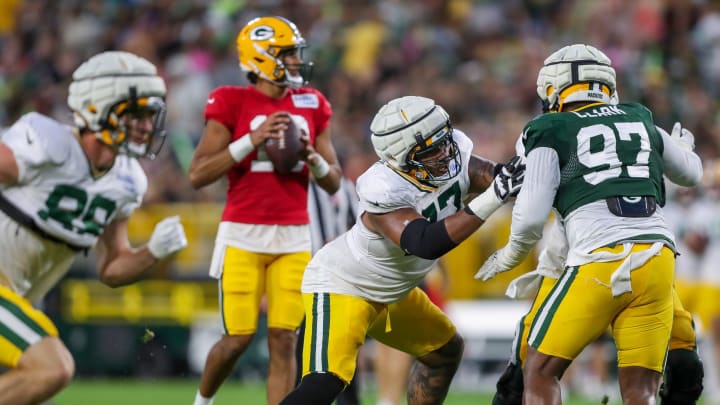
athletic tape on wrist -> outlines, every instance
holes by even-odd
[[[316,179],[325,177],[330,171],[330,167],[328,163],[322,156],[318,155],[318,162],[314,165],[310,165],[309,168],[311,172]]]
[[[485,220],[496,210],[504,204],[496,195],[492,186],[492,184],[487,190],[469,202],[467,206],[475,215],[484,220]]]
[[[234,161],[239,162],[245,158],[254,148],[251,140],[250,133],[244,135],[238,139],[230,143],[228,146],[229,151]]]

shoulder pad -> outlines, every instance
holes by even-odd
[[[361,205],[371,212],[375,212],[379,213],[392,211],[401,208],[415,208],[414,203],[414,195],[418,190],[406,180],[396,173],[382,162],[377,162],[358,178],[356,189]]]
[[[49,162],[53,164],[59,164],[67,160],[72,148],[77,144],[72,127],[60,123],[44,115],[35,112],[31,112],[22,116],[3,136],[4,140],[13,148],[14,152],[25,155],[27,160],[37,163],[43,162]]]
[[[126,188],[130,191],[138,195],[141,200],[148,188],[148,183],[147,176],[139,162],[138,159],[130,157],[126,155],[118,155],[115,163],[115,167],[118,171],[117,175],[124,183]]]

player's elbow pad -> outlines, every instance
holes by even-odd
[[[433,260],[437,259],[458,245],[449,237],[444,220],[432,223],[423,218],[419,218],[407,224],[401,235],[400,242],[400,246],[406,253],[426,259]]]

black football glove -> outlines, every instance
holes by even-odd
[[[501,201],[505,202],[508,198],[516,196],[520,191],[524,177],[526,167],[523,158],[519,156],[514,156],[510,161],[504,164],[496,166],[495,170],[496,174],[493,183],[494,190],[496,195]]]

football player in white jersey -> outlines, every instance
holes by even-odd
[[[424,97],[407,96],[392,100],[380,109],[371,123],[372,143],[380,159],[357,180],[360,214],[354,227],[319,250],[305,270],[302,287],[307,326],[304,337],[303,378],[299,386],[283,400],[281,404],[330,404],[355,374],[357,350],[368,335],[380,342],[410,354],[417,359],[411,370],[408,393],[408,404],[440,404],[444,399],[463,352],[463,341],[446,315],[417,286],[439,258],[477,230],[488,216],[519,191],[524,169],[518,156],[501,166],[472,154],[473,143],[466,135],[451,126],[448,114],[432,100]],[[481,193],[466,204],[466,196]]]
[[[0,296],[0,365],[11,369],[0,376],[0,404],[39,404],[54,395],[70,381],[74,372],[74,361],[58,336],[57,329],[46,315],[32,307],[31,302],[38,300],[67,272],[76,253],[97,247],[99,280],[112,287],[121,286],[136,281],[157,261],[185,247],[187,241],[178,217],[168,218],[157,224],[148,243],[140,247],[131,247],[127,233],[129,216],[140,204],[147,187],[147,178],[138,162],[139,157],[154,157],[162,145],[163,137],[165,83],[157,74],[155,66],[146,60],[126,52],[104,52],[90,58],[75,71],[69,90],[68,103],[75,116],[75,127],[67,126],[38,113],[27,113],[0,136]]]

